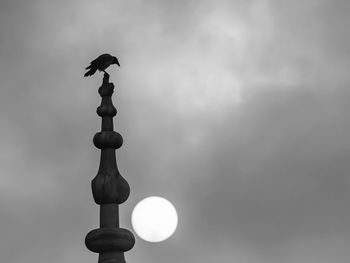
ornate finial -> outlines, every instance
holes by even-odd
[[[93,139],[94,145],[101,150],[100,164],[98,172],[96,176],[92,181],[92,191],[95,202],[100,205],[100,228],[90,231],[85,238],[85,243],[88,249],[99,254],[98,263],[125,263],[124,252],[130,250],[134,245],[135,239],[132,233],[128,230],[119,227],[119,205],[127,200],[130,192],[130,188],[127,182],[121,175],[118,169],[116,159],[115,150],[121,147],[123,142],[122,136],[113,130],[113,117],[116,115],[117,111],[113,105],[111,97],[114,90],[114,84],[109,82],[109,75],[105,72],[102,85],[98,91],[102,99],[101,105],[97,109],[97,113],[102,119],[101,132],[96,133]]]

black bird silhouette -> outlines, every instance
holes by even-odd
[[[85,77],[93,75],[96,71],[97,70],[105,72],[107,75],[108,73],[104,70],[107,68],[111,65],[114,64],[118,64],[116,65],[120,66],[118,59],[116,57],[109,54],[103,54],[91,62],[89,66],[84,69],[88,70],[84,75]]]

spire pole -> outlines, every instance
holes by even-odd
[[[93,142],[96,147],[101,150],[100,163],[97,175],[91,182],[93,196],[95,201],[100,207],[100,227],[89,232],[85,239],[86,247],[93,252],[99,253],[98,263],[125,263],[124,253],[134,247],[135,239],[132,233],[128,230],[119,227],[119,205],[127,200],[130,193],[130,188],[128,183],[121,175],[117,166],[115,150],[121,147],[123,142],[122,136],[113,130],[113,117],[118,113],[113,105],[111,96],[114,90],[114,84],[109,82],[109,75],[105,72],[102,85],[98,91],[102,99],[101,104],[97,109],[97,113],[102,119],[101,132],[97,132],[93,138]]]

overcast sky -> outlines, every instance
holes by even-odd
[[[122,134],[125,144],[116,152],[120,170],[131,186],[131,196],[121,207],[121,226],[132,230],[130,219],[133,207],[142,199],[151,195],[160,195],[170,200],[178,210],[179,224],[176,233],[163,243],[147,243],[137,237],[135,247],[125,255],[128,263],[228,262],[247,263],[349,263],[350,253],[350,119],[350,73],[350,2],[345,0],[303,0],[161,1],[92,1],[82,0],[60,1],[31,1],[3,0],[0,4],[0,203],[0,261],[8,263],[38,263],[97,262],[97,255],[87,250],[84,244],[85,235],[99,224],[99,208],[93,201],[90,184],[98,169],[99,151],[92,145],[92,137],[100,128],[100,120],[95,111],[100,102],[97,90],[101,83],[102,74],[83,79],[84,68],[98,55],[108,52],[118,57],[121,66],[108,69],[116,88],[113,98],[118,114],[115,119],[115,130]]]

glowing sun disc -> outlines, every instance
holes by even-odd
[[[156,196],[152,196],[146,198],[142,200],[137,204],[133,210],[131,218],[133,228],[137,235],[144,240],[150,242],[160,242],[165,240],[171,236],[175,231],[177,226],[178,220],[177,212],[175,208],[169,201],[164,198]]]

